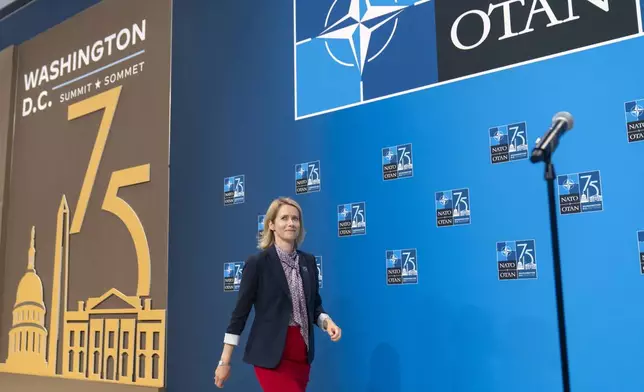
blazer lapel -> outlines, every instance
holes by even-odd
[[[277,283],[287,296],[291,299],[291,295],[285,273],[278,255],[273,244],[268,250],[270,268],[275,278]]]
[[[305,297],[307,305],[311,298],[311,271],[309,271],[309,263],[304,254],[298,251],[299,255],[300,263],[300,273],[302,278],[303,288],[304,293],[306,298]]]

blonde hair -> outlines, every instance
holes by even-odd
[[[297,209],[299,213],[300,223],[300,227],[298,235],[295,241],[295,245],[296,249],[304,240],[305,234],[302,209],[296,201],[287,197],[280,197],[272,201],[266,213],[264,221],[264,229],[259,239],[258,246],[259,249],[266,249],[273,245],[275,240],[273,231],[270,230],[270,222],[274,223],[280,208],[284,205],[288,205]]]

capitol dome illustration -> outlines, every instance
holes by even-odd
[[[6,364],[15,369],[27,368],[38,373],[46,371],[47,367],[46,358],[46,345],[48,333],[45,324],[46,306],[45,308],[42,282],[35,269],[35,227],[31,229],[31,242],[28,254],[28,262],[27,269],[18,286],[15,303],[12,314],[13,318],[12,328],[9,333],[9,351]]]

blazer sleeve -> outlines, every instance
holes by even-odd
[[[314,277],[315,281],[314,305],[314,319],[319,327],[323,329],[323,323],[325,319],[329,317],[324,308],[322,304],[322,299],[319,290],[319,272],[315,261],[315,257],[312,255],[312,262],[315,273]]]
[[[238,345],[240,336],[244,329],[251,309],[255,301],[258,285],[258,261],[256,256],[251,256],[246,262],[242,274],[242,279],[236,304],[231,316],[230,321],[225,336],[224,342],[233,345]]]

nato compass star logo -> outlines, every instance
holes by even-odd
[[[497,143],[500,144],[502,140],[505,135],[502,130],[499,129],[494,136],[493,136]]]
[[[296,4],[295,76],[296,118],[303,118],[369,102],[432,84],[437,81],[436,46],[434,19],[434,2],[430,0],[325,0],[314,1],[294,0]]]
[[[633,117],[638,120],[642,119],[642,115],[644,114],[644,108],[637,103],[633,106],[633,107],[630,112]]]
[[[576,185],[570,178],[567,178],[563,184],[562,186],[569,192],[570,192],[572,188]]]
[[[366,63],[374,60],[385,50],[395,33],[398,22],[397,16],[408,6],[372,6],[369,0],[351,0],[348,13],[329,26],[330,17],[337,1],[330,8],[325,21],[325,30],[317,38],[325,39],[325,46],[331,58],[337,63],[343,66],[351,67],[358,66],[361,76]],[[386,26],[392,19],[394,23],[387,40],[377,52],[369,57],[367,55],[372,34],[381,27]],[[349,62],[341,60],[334,54],[329,44],[329,40],[345,40],[349,43],[353,57]]]
[[[509,247],[506,244],[501,251],[503,255],[506,259],[512,254],[513,250]]]
[[[440,204],[443,206],[444,206],[451,200],[447,198],[446,199],[444,192],[443,194],[439,200]]]

